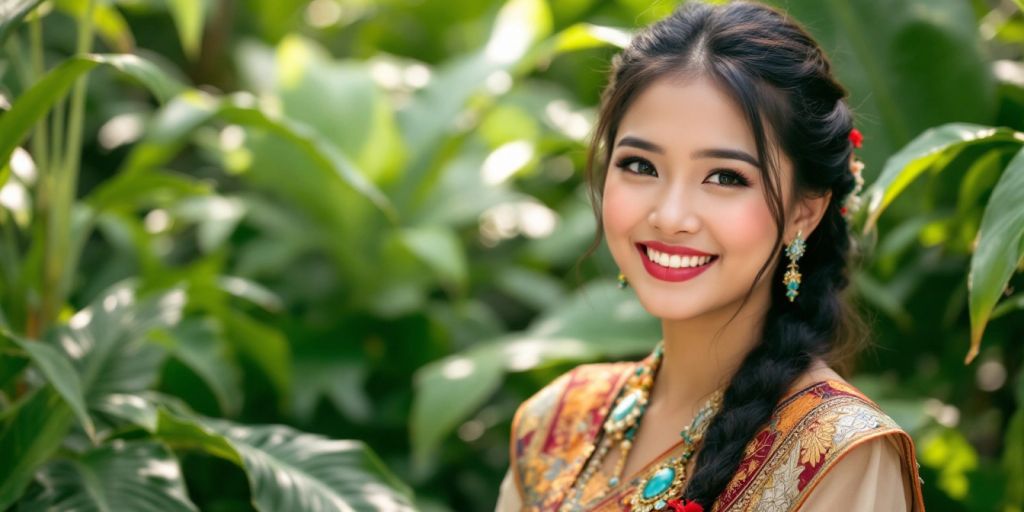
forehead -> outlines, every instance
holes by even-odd
[[[616,137],[637,136],[649,140],[669,149],[670,153],[675,148],[696,149],[706,147],[724,147],[740,149],[756,156],[756,144],[745,115],[735,101],[710,79],[700,76],[686,79],[674,78],[662,78],[645,88],[629,107],[619,125]]]

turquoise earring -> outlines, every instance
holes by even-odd
[[[626,277],[623,273],[620,272],[617,277],[618,283],[618,288],[621,289],[625,289],[628,285],[628,281]]]
[[[802,237],[802,231],[798,231],[796,236],[786,249],[786,254],[790,261],[786,272],[783,278],[783,282],[786,287],[786,296],[792,303],[799,293],[798,289],[801,281],[801,275],[798,269],[797,262],[804,254],[805,250],[805,243]]]

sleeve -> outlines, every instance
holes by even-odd
[[[521,510],[522,503],[515,484],[511,469],[505,473],[505,475],[500,486],[499,495],[496,506],[495,512],[517,512]]]
[[[799,512],[831,512],[837,510],[844,510],[853,512],[881,510],[899,512],[908,511],[910,507],[908,485],[903,471],[899,452],[891,436],[884,436],[867,441],[853,449],[841,459],[834,466],[811,491]]]

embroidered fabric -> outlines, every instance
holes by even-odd
[[[736,475],[711,511],[726,512],[761,510],[793,511],[804,505],[817,507],[835,481],[849,481],[844,474],[858,480],[865,474],[864,460],[876,460],[878,481],[906,483],[886,491],[878,483],[874,499],[892,501],[898,487],[904,487],[905,511],[924,511],[912,440],[898,425],[857,389],[842,381],[826,380],[800,390],[780,403],[769,424],[754,437]],[[613,363],[600,365],[584,365],[561,377],[523,404],[517,412],[513,427],[511,476],[516,490],[510,497],[504,492],[501,510],[555,511],[585,462],[586,448],[597,433],[610,403],[628,373],[635,370],[636,363]],[[622,485],[620,490],[589,510],[621,510],[636,486]],[[896,452],[896,457],[875,457],[871,452],[887,445]],[[824,490],[819,493],[811,493],[817,486]],[[880,505],[878,510],[891,510]]]

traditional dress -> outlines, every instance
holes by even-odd
[[[923,511],[924,507],[912,439],[873,402],[849,384],[836,380],[825,380],[796,391],[778,404],[768,424],[754,436],[736,473],[713,506],[710,512],[771,511]],[[629,375],[635,372],[640,362],[583,365],[563,375],[522,404],[513,421],[511,463],[497,508],[499,512],[522,510],[545,512],[559,510],[583,468],[610,410]],[[608,478],[594,478],[588,481],[581,501],[583,511],[628,511],[631,498],[648,471],[679,450],[677,444],[637,473],[609,491]]]

